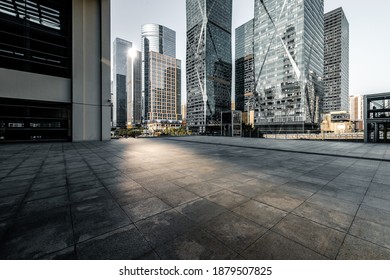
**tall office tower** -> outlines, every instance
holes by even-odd
[[[177,121],[181,120],[181,87],[180,83],[181,71],[181,60],[155,52],[150,52],[149,55],[150,75],[150,79],[149,83],[150,91],[148,106],[145,108],[147,115],[146,115],[148,122],[153,123],[163,121]]]
[[[142,68],[142,87],[144,102],[143,115],[145,120],[148,120],[148,112],[150,112],[151,101],[150,68],[150,52],[155,52],[172,57],[176,57],[176,32],[164,26],[157,24],[144,24],[142,27],[142,38],[141,42],[142,46],[142,61],[143,65]]]
[[[113,119],[113,127],[125,127],[127,124],[127,94],[126,87],[127,63],[129,52],[132,47],[132,43],[122,39],[116,38],[113,44],[113,83],[114,89],[113,112],[114,110]]]
[[[341,7],[325,14],[324,21],[325,40],[324,63],[324,88],[325,92],[324,101],[324,113],[329,113],[335,111],[348,111],[349,107],[349,23]]]
[[[132,49],[128,55],[127,68],[127,75],[126,79],[127,83],[127,125],[140,125],[142,121],[142,52]]]
[[[186,62],[187,84],[187,126],[193,131],[202,133],[208,131],[215,130],[220,131],[221,112],[226,111],[230,111],[231,107],[232,52],[231,47],[232,11],[232,0],[206,0],[200,1],[186,0],[187,24],[187,47]]]
[[[323,90],[322,78],[323,74],[324,40],[324,0],[255,0],[255,25],[254,29],[255,77],[256,119],[256,124],[260,129],[275,132],[311,129],[318,127],[321,121]]]
[[[110,0],[44,0],[0,0],[0,141],[87,141],[110,140],[110,52]]]
[[[254,110],[254,100],[253,96],[255,79],[254,78],[254,20],[252,19],[236,29],[235,46],[236,46],[235,53],[235,109],[250,114],[250,112]]]

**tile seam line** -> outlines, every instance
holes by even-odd
[[[243,148],[250,149],[265,150],[269,151],[286,152],[292,153],[305,154],[323,156],[333,157],[346,158],[362,160],[369,160],[383,162],[390,162],[390,159],[371,158],[354,156],[342,155],[333,154],[329,154],[313,152],[308,152],[289,150],[280,149],[274,148],[256,147],[250,146],[246,146],[231,144],[216,143],[208,142],[200,142],[188,140],[162,139],[166,141],[184,142],[201,144],[208,145],[218,145],[230,147]]]

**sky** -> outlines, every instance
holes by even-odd
[[[388,16],[390,9],[390,0],[373,0],[369,2],[352,0],[325,0],[325,13],[342,6],[349,22],[350,32],[350,95],[359,95],[386,92],[390,92],[390,20]],[[163,25],[176,31],[176,57],[182,61],[182,97],[185,102],[185,68],[186,46],[186,17],[185,0],[112,0],[111,23],[111,41],[118,37],[132,42],[134,48],[141,49],[141,25],[148,23],[154,23]],[[233,27],[232,42],[234,42],[234,29],[253,18],[254,12],[254,0],[233,0]],[[235,45],[232,43],[233,51]]]

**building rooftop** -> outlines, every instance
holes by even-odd
[[[390,259],[390,145],[374,144],[209,137],[184,137],[180,138],[134,139],[114,140],[110,142],[13,144],[0,146],[0,259]]]

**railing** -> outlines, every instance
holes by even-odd
[[[326,140],[349,141],[360,141],[364,140],[364,133],[362,132],[358,132],[354,133],[300,133],[278,134],[264,134],[263,137],[267,139],[276,139],[297,140]]]

